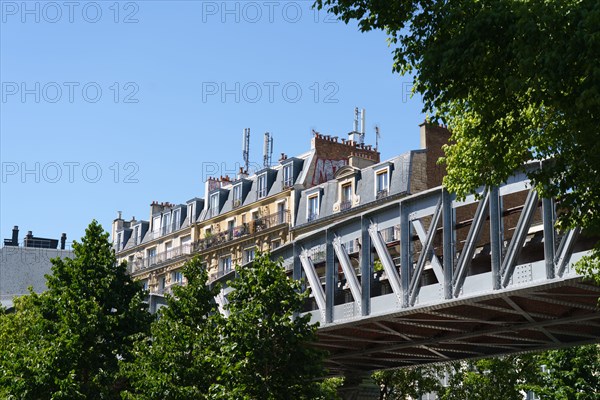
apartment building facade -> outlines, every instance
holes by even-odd
[[[171,290],[174,285],[186,284],[181,272],[182,265],[194,255],[199,254],[207,266],[211,282],[225,277],[234,271],[235,266],[243,265],[252,261],[257,251],[274,251],[292,241],[291,230],[296,223],[297,210],[303,192],[333,179],[338,171],[351,163],[372,164],[379,162],[379,151],[358,141],[356,132],[351,133],[348,140],[314,133],[309,151],[294,157],[282,154],[276,165],[268,165],[251,175],[241,169],[236,177],[223,176],[209,178],[205,184],[204,197],[191,199],[184,204],[177,204],[153,202],[150,206],[150,219],[124,221],[121,214],[114,220],[112,228],[113,245],[119,261],[127,261],[129,271],[136,280],[142,281],[152,296],[161,296]]]

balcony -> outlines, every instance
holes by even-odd
[[[389,194],[389,193],[388,189],[384,189],[377,191],[376,198],[376,200],[379,200],[384,198],[388,196]]]
[[[159,253],[135,260],[131,267],[131,272],[137,272],[145,270],[162,264],[166,262],[177,258],[186,256],[192,254],[192,245],[188,243],[168,250],[164,252]]]
[[[238,239],[256,234],[261,231],[285,224],[289,224],[290,219],[289,210],[284,210],[284,211],[268,215],[254,220],[248,223],[233,227],[223,232],[211,234],[210,237],[202,239],[196,242],[194,248],[195,251],[204,251],[210,248],[219,246]]]
[[[343,211],[341,212],[348,210],[352,208],[352,201],[350,200],[345,200],[340,203],[340,211]]]

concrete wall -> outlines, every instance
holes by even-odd
[[[45,274],[50,274],[52,265],[51,259],[57,257],[73,257],[72,251],[68,250],[15,247],[7,246],[0,249],[0,302],[5,307],[11,307],[13,297],[28,293],[28,287],[31,286],[35,292],[40,293],[46,289],[46,283]]]

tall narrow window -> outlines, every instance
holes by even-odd
[[[175,231],[179,229],[181,221],[180,222],[181,210],[179,209],[177,209],[173,211],[172,224],[172,231]]]
[[[347,183],[341,186],[341,197],[340,210],[343,211],[351,208],[352,204],[352,185],[351,183]]]
[[[283,186],[284,188],[288,188],[293,186],[293,164],[288,164],[283,167]]]
[[[278,223],[281,224],[287,222],[286,219],[286,215],[285,202],[280,202],[282,203],[278,203],[277,208],[278,206],[277,216],[278,214]]]
[[[134,228],[133,234],[134,242],[133,240],[134,245],[137,245],[139,242],[140,241],[139,236],[139,226],[136,225]]]
[[[211,216],[215,216],[218,215],[219,199],[219,194],[217,193],[213,194],[212,194],[210,198],[210,204]]]
[[[389,175],[387,169],[376,173],[376,198],[379,199],[387,196],[389,188]]]
[[[116,250],[118,253],[121,249],[122,245],[122,233],[118,233],[117,238],[117,243]]]
[[[166,235],[166,234],[170,233],[170,214],[164,214],[162,218],[162,235]]]
[[[258,187],[258,196],[259,198],[266,197],[267,193],[267,179],[266,174],[263,174],[258,177],[258,183],[257,181]]]
[[[241,206],[242,200],[242,188],[241,184],[240,184],[233,186],[233,207],[235,208]]]
[[[308,206],[307,213],[308,213],[307,217],[308,221],[312,221],[316,219],[318,217],[319,211],[319,199],[317,194],[316,194],[309,197],[308,198]]]

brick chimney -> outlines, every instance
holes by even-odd
[[[451,133],[445,126],[424,122],[420,126],[420,142],[421,148],[426,150],[427,187],[430,188],[438,186],[442,184],[442,180],[446,173],[445,165],[438,165],[437,162],[440,157],[444,156],[442,146],[449,143]]]

